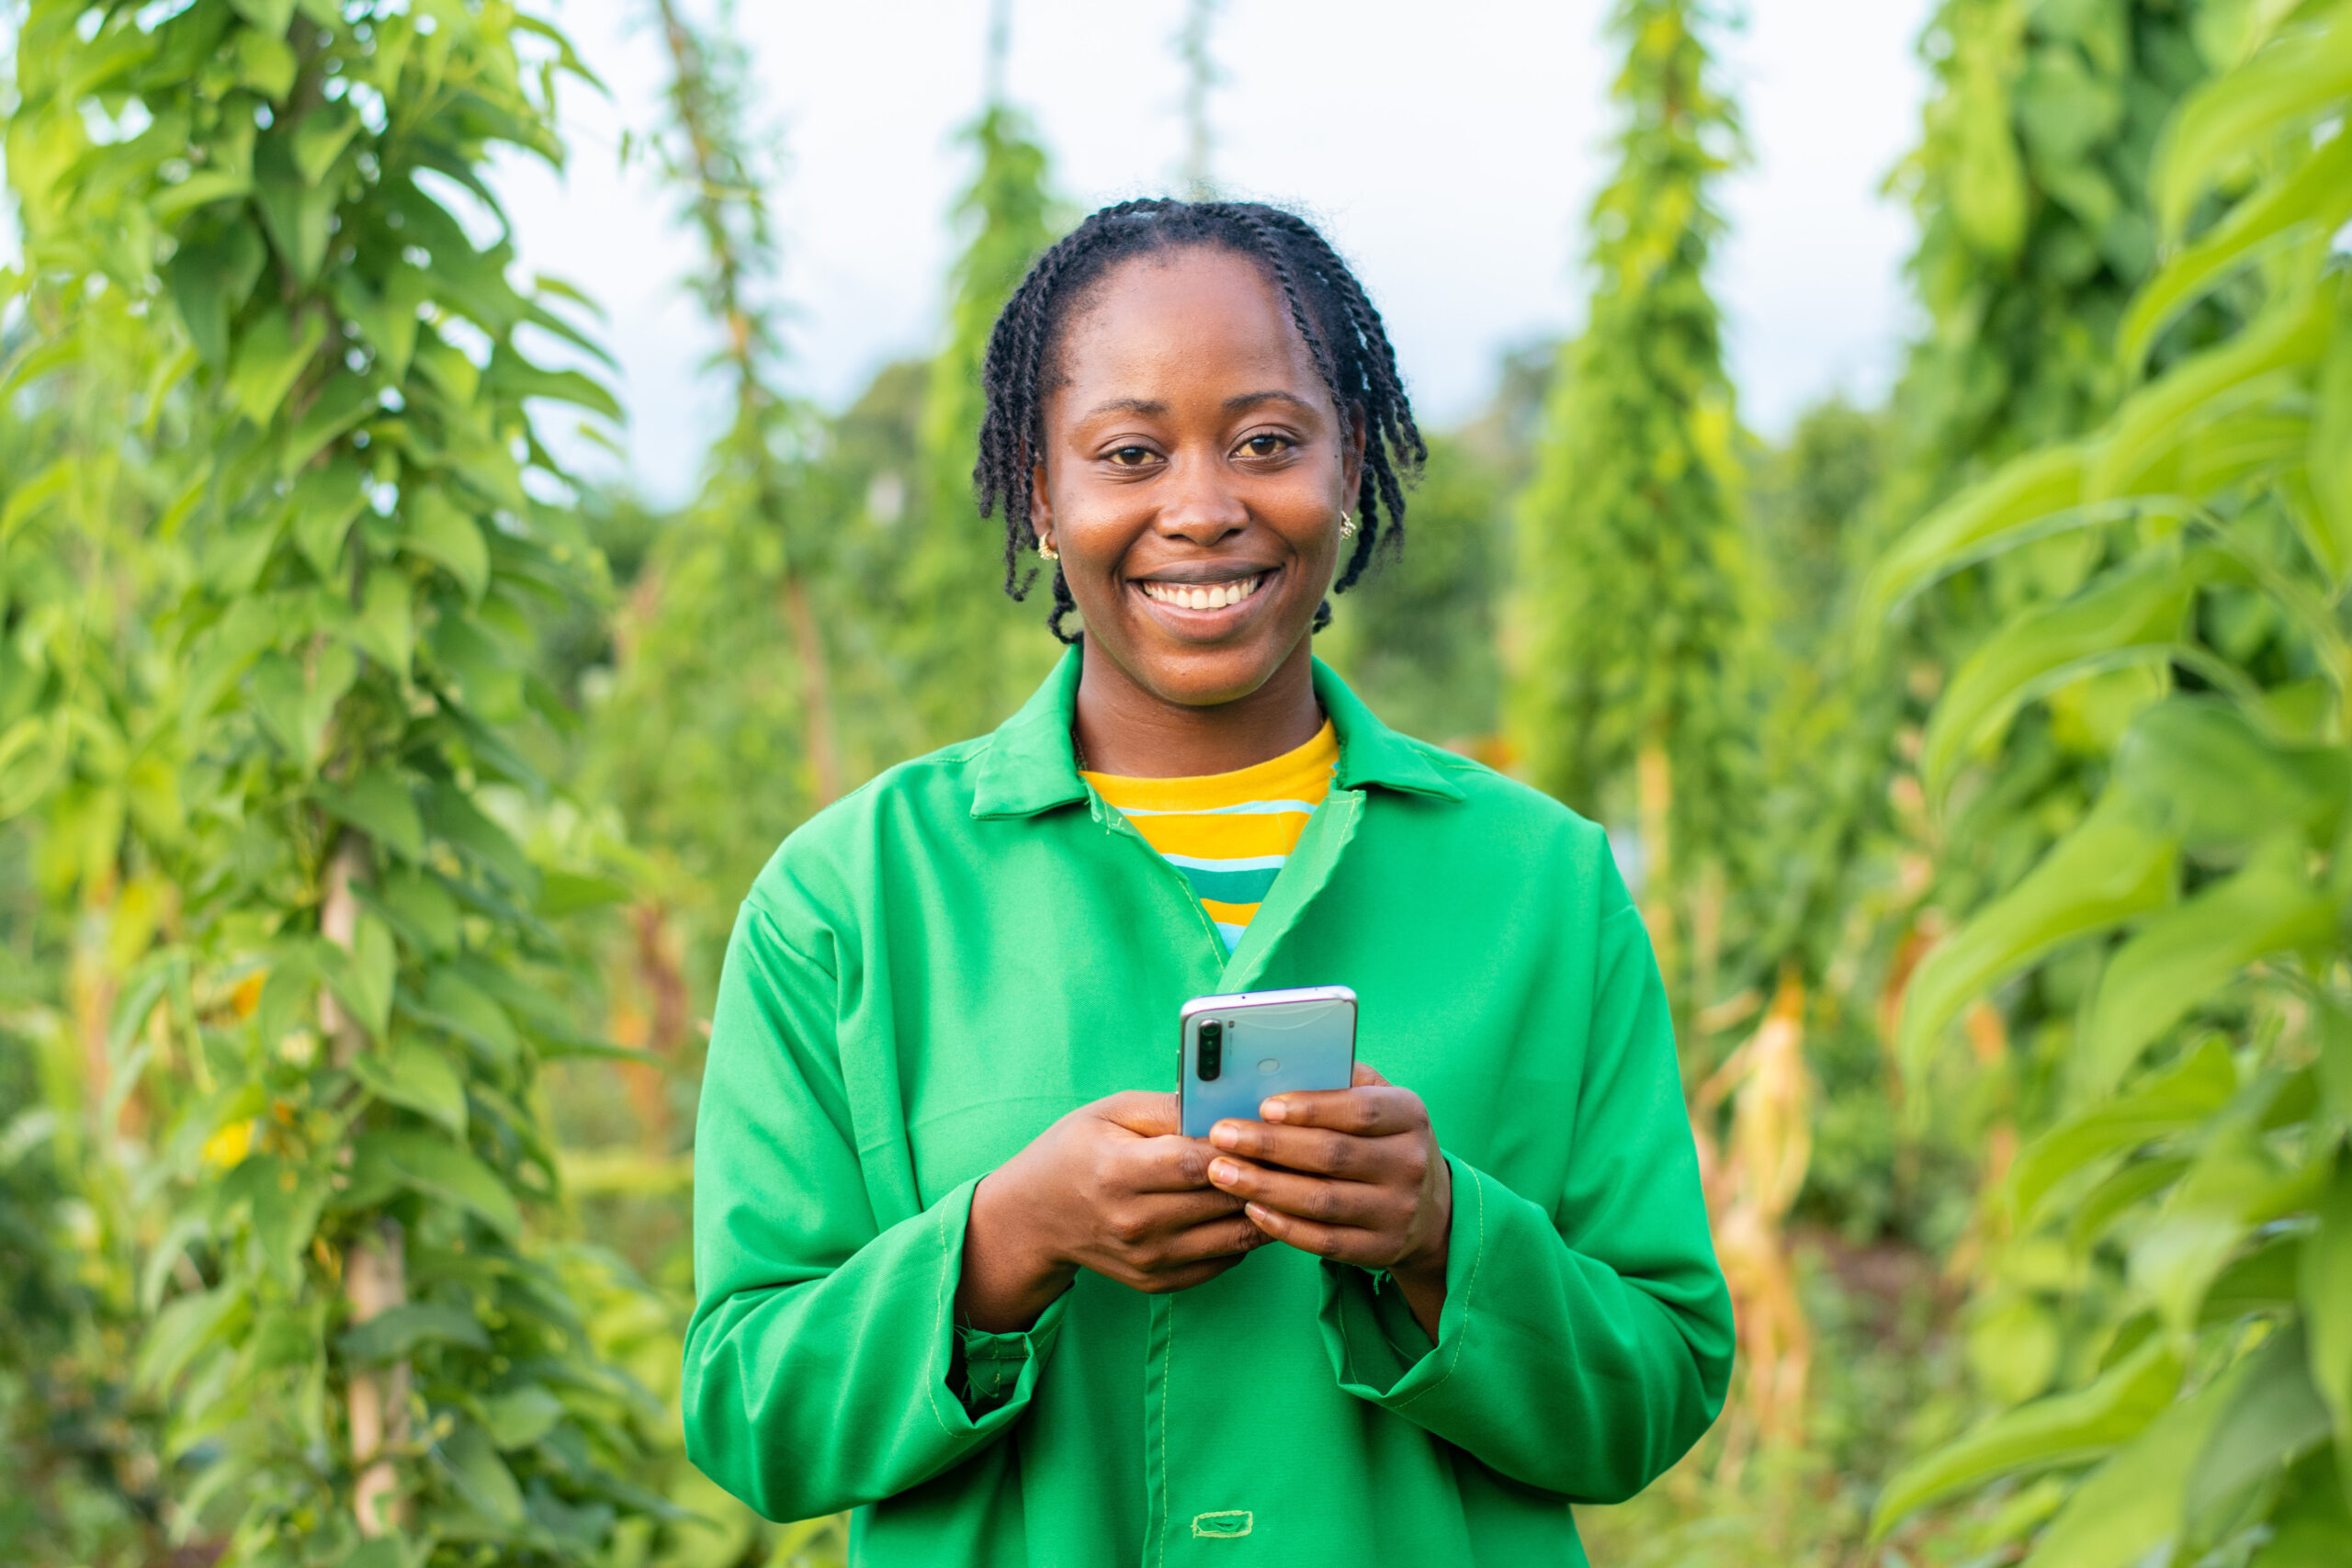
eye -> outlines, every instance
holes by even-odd
[[[1132,468],[1140,467],[1156,460],[1157,455],[1148,448],[1131,445],[1115,448],[1107,455],[1113,465]]]
[[[1278,456],[1296,445],[1290,438],[1274,433],[1260,433],[1245,438],[1241,445],[1241,450],[1246,456],[1261,458]]]

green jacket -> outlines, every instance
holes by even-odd
[[[1334,786],[1231,957],[1186,883],[1075,772],[1069,735],[1080,659],[1076,652],[999,731],[893,769],[793,833],[756,881],[734,930],[716,1010],[697,1131],[695,1233],[698,1303],[684,1344],[684,1410],[688,1453],[709,1476],[773,1519],[807,1517],[854,1506],[852,1561],[875,1565],[1349,1564],[1582,1563],[1570,1503],[1626,1498],[1680,1457],[1720,1410],[1733,1352],[1731,1310],[1711,1247],[1665,1002],[1646,935],[1598,829],[1542,795],[1385,728],[1319,662],[1314,680],[1342,748]],[[1174,1088],[1179,1006],[1196,995],[1336,982],[1360,996],[1359,1056],[1424,1098],[1454,1175],[1447,1298],[1434,1345],[1378,1276],[1274,1245],[1193,1291],[1151,1298],[1085,1271],[1025,1335],[960,1328],[953,1307],[973,1185],[1066,1111],[1119,1089]]]

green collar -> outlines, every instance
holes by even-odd
[[[980,756],[972,814],[976,818],[1022,817],[1087,800],[1089,792],[1077,769],[1069,737],[1081,668],[1081,650],[1074,646],[1024,705],[995,731]],[[1413,742],[1385,726],[1320,659],[1314,660],[1312,677],[1317,699],[1334,725],[1341,751],[1335,784],[1344,790],[1375,784],[1411,794],[1457,801],[1464,795]]]

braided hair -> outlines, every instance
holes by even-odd
[[[1258,203],[1144,199],[1122,202],[1093,213],[1039,258],[1007,303],[993,330],[981,375],[986,404],[974,477],[981,515],[1003,509],[1005,592],[1023,600],[1036,574],[1020,572],[1020,552],[1039,543],[1030,514],[1033,468],[1044,447],[1044,402],[1057,382],[1057,338],[1070,308],[1116,263],[1135,256],[1188,247],[1224,249],[1256,262],[1274,283],[1341,417],[1361,421],[1365,445],[1358,496],[1359,531],[1332,591],[1345,592],[1356,583],[1380,547],[1401,549],[1406,479],[1416,477],[1428,454],[1403,389],[1382,319],[1347,265],[1313,225],[1291,212]],[[1079,640],[1061,623],[1077,607],[1059,565],[1055,568],[1049,629],[1065,644]],[[1315,630],[1329,624],[1329,600],[1317,607]]]

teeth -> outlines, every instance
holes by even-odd
[[[1158,601],[1197,610],[1210,610],[1236,604],[1253,594],[1263,582],[1261,574],[1251,578],[1211,585],[1182,585],[1147,581],[1141,584],[1147,595]]]

